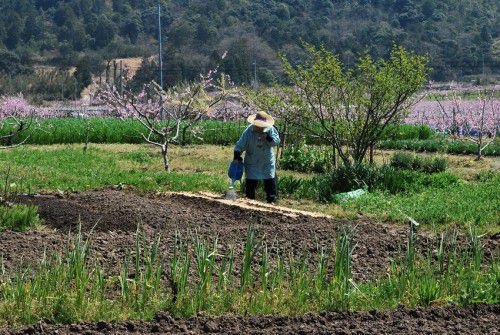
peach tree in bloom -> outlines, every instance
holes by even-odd
[[[495,140],[500,123],[500,100],[491,98],[493,96],[486,94],[480,94],[479,98],[464,106],[461,100],[457,102],[459,107],[463,110],[465,121],[462,126],[465,135],[465,139],[476,143],[477,147],[477,160],[481,160],[483,150],[491,144]]]
[[[145,131],[141,134],[146,142],[160,148],[165,170],[170,173],[169,144],[179,143],[183,132],[189,132],[196,133],[199,129],[195,126],[202,120],[213,118],[220,118],[237,112],[227,108],[226,102],[230,96],[234,94],[233,86],[227,76],[214,69],[199,77],[197,81],[165,89],[161,88],[154,82],[145,86],[143,90],[138,94],[127,88],[120,92],[116,87],[109,87],[100,91],[97,97],[115,112],[117,117],[135,119],[143,125]]]
[[[457,91],[451,93],[451,99],[431,101],[423,101],[417,104],[410,115],[407,117],[406,122],[412,124],[426,124],[434,129],[451,135],[453,141],[459,139],[473,142],[477,144],[476,159],[479,160],[482,158],[482,153],[489,145],[495,141],[500,123],[500,99],[494,98],[492,94],[485,91],[477,91],[477,98],[471,100],[463,99]]]
[[[36,128],[37,122],[37,109],[26,101],[22,95],[16,96],[0,97],[0,149],[6,149],[16,147],[26,143],[29,139]],[[15,141],[19,138],[21,139],[17,142]]]

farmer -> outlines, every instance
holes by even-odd
[[[275,156],[273,148],[279,144],[280,140],[278,132],[274,126],[274,120],[271,116],[261,111],[256,114],[249,116],[248,121],[251,125],[246,128],[241,137],[236,144],[234,150],[234,160],[242,162],[241,152],[246,152],[244,163],[246,178],[246,188],[245,186],[246,197],[250,199],[255,199],[255,191],[259,181],[263,181],[268,203],[272,203],[276,201],[277,193],[277,185],[275,169]]]

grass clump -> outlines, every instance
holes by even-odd
[[[360,188],[364,188],[370,191],[380,191],[392,194],[419,192],[429,188],[439,188],[460,183],[460,179],[453,174],[444,172],[432,174],[407,170],[400,170],[393,167],[384,165],[380,167],[368,165],[362,165],[350,168],[342,166],[328,174],[315,176],[309,179],[303,179],[290,176],[283,177],[278,180],[278,185],[280,190],[283,194],[290,195],[300,198],[318,200],[324,202],[334,202],[336,193],[347,192]]]
[[[43,222],[40,218],[38,214],[38,209],[36,206],[32,206],[21,204],[16,204],[12,205],[0,205],[0,232],[7,230],[15,231],[20,232],[25,232],[31,229],[41,226]]]
[[[448,162],[446,158],[442,157],[437,157],[429,158],[423,157],[406,152],[396,152],[391,158],[390,166],[394,167],[396,169],[403,169],[407,170],[424,172],[429,174],[434,173],[445,172],[448,166]]]

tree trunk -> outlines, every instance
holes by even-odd
[[[181,146],[185,146],[186,144],[186,135],[188,127],[189,126],[185,126],[184,128],[183,126],[182,133],[182,137]]]
[[[477,154],[476,161],[480,161],[482,158],[482,137],[480,134],[478,140]]]
[[[283,137],[282,146],[281,144],[282,151],[285,150],[286,146],[287,134],[288,128],[288,124],[289,123],[285,122],[283,132]],[[281,153],[282,155],[282,152]]]
[[[9,146],[13,146],[14,142],[14,138],[15,134],[12,130],[6,140],[6,145]]]
[[[342,152],[342,147],[337,144],[336,147],[338,156],[339,156],[345,166],[345,167],[349,168],[352,166],[351,162],[349,158],[349,153],[346,153]],[[358,165],[358,163],[355,158],[354,160],[354,164],[357,165]]]
[[[89,143],[90,135],[90,125],[89,120],[86,120],[85,129],[85,141],[83,149],[83,152],[87,152]]]
[[[88,142],[89,141],[85,142],[83,149],[83,151],[85,154],[88,150]]]
[[[372,165],[374,164],[374,143],[372,143],[370,144],[369,153],[369,164]]]
[[[333,159],[333,165],[334,169],[337,169],[338,167],[338,158],[335,146],[332,147]]]
[[[165,171],[168,173],[170,172],[170,167],[168,153],[168,144],[163,144],[161,152],[162,152],[162,156],[163,158]]]

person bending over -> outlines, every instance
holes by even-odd
[[[263,181],[268,203],[272,203],[276,201],[277,193],[277,186],[274,147],[280,144],[279,134],[274,125],[274,119],[266,113],[261,111],[248,117],[248,121],[250,124],[243,133],[234,148],[234,160],[240,162],[243,160],[241,156],[245,151],[244,168],[245,166],[246,184],[245,192],[248,199],[255,199],[255,191],[259,181]]]

